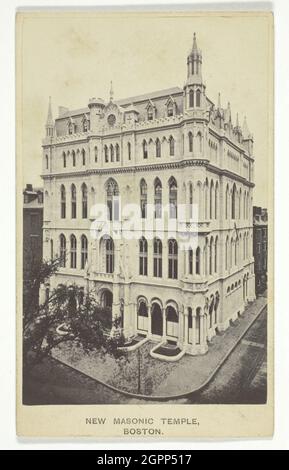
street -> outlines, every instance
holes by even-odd
[[[267,337],[267,309],[266,307],[235,349],[219,370],[214,378],[201,392],[195,393],[184,398],[161,402],[164,403],[191,404],[260,404],[266,402],[267,389],[266,385],[267,373],[266,367],[267,355],[266,341]],[[23,396],[23,402],[28,405],[39,404],[114,404],[120,403],[124,404],[157,403],[156,401],[134,399],[112,390],[81,373],[49,357],[44,363],[35,367],[32,376],[25,378],[25,384]]]

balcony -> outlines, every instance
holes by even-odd
[[[200,222],[201,221],[196,222],[178,221],[178,232],[189,233],[197,233],[206,234],[210,232],[211,230],[210,225],[210,221],[206,221]]]
[[[90,275],[90,280],[102,282],[112,282],[114,274],[113,273],[99,272],[91,272]]]
[[[208,284],[207,280],[201,279],[197,280],[196,278],[183,278],[182,280],[186,289],[194,293],[203,293],[207,292],[208,288]]]

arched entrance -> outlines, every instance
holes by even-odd
[[[152,334],[162,336],[163,334],[163,325],[162,310],[159,304],[155,303],[152,305],[151,320],[151,330]]]
[[[166,334],[171,337],[178,338],[179,330],[179,320],[178,315],[176,309],[172,306],[169,305],[166,309],[166,330],[167,328]]]
[[[139,300],[137,314],[137,329],[139,330],[148,331],[148,310],[146,302],[144,299],[140,299],[142,300]]]
[[[113,299],[113,295],[111,291],[107,289],[105,289],[102,294],[101,299],[101,305],[106,308],[112,308]]]
[[[104,328],[109,329],[107,330],[111,329],[112,325],[112,310],[113,296],[112,292],[108,289],[104,289],[101,294],[101,305],[103,309],[103,312],[100,312]]]

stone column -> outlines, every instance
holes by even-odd
[[[152,309],[151,305],[148,305],[147,310],[148,308],[148,326],[147,337],[150,338],[151,338],[151,307]]]
[[[163,322],[163,333],[162,340],[165,341],[166,339],[166,333],[167,335],[166,328],[166,311],[165,307],[162,308]]]
[[[189,341],[188,335],[189,331],[188,328],[188,307],[185,307],[184,310],[184,342],[183,340],[184,346],[187,346]]]
[[[200,344],[203,345],[205,341],[205,316],[203,312],[201,312],[200,315],[200,333],[201,331],[200,338]]]
[[[192,347],[195,347],[196,343],[196,312],[193,308],[192,310]]]
[[[183,346],[184,338],[184,327],[183,329],[184,312],[186,311],[185,307],[182,313],[182,311],[179,311],[179,324],[178,339],[178,343],[181,348]]]

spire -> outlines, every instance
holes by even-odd
[[[251,136],[250,132],[248,128],[246,117],[245,115],[243,123],[243,134],[244,140],[246,140],[250,138],[251,138]]]
[[[194,31],[193,40],[193,47],[192,48],[193,50],[197,50],[197,43],[196,38],[196,34]]]
[[[113,100],[113,97],[114,95],[112,81],[110,83],[110,102],[114,101]]]
[[[221,94],[219,91],[218,96],[218,108],[221,109]]]
[[[54,129],[54,123],[52,115],[51,98],[51,96],[49,96],[49,101],[47,118],[46,125],[46,137],[53,137]]]
[[[231,120],[231,110],[230,103],[228,100],[227,109],[227,114],[226,118],[227,116],[227,120],[230,124]]]
[[[52,115],[51,100],[51,96],[49,96],[49,100],[48,111],[46,125],[48,127],[50,127],[54,125]]]

